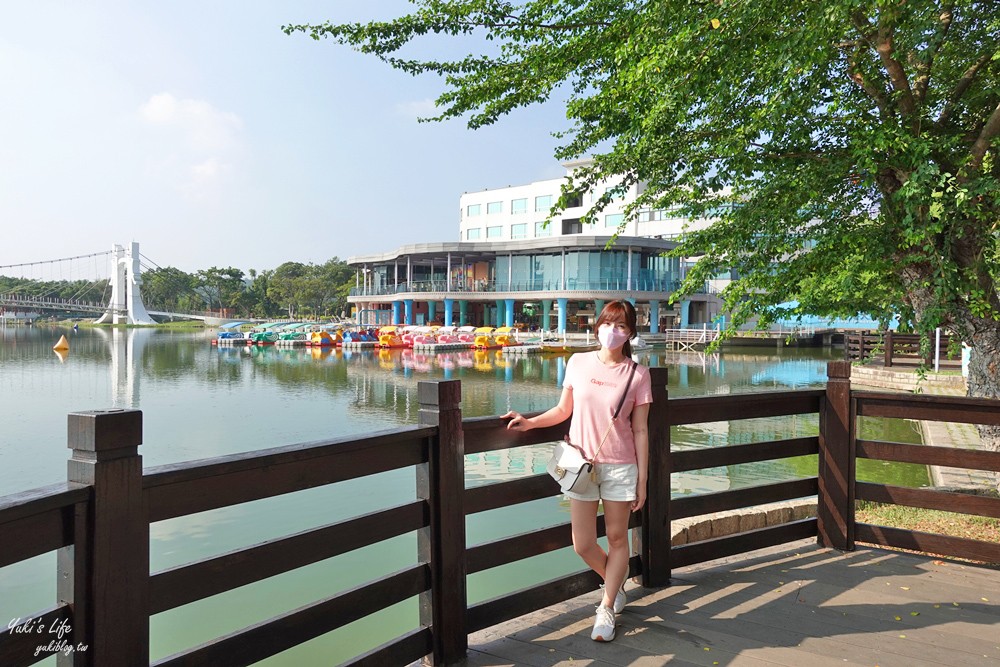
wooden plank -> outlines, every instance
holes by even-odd
[[[506,429],[507,420],[494,416],[463,419],[463,429],[466,435],[466,454],[473,454],[557,441],[563,439],[568,431],[569,425],[568,421],[548,427],[526,431],[510,431]],[[543,412],[524,413],[526,417],[537,416]]]
[[[428,526],[417,533],[418,560],[429,564],[430,584],[428,590],[420,593],[419,606],[420,624],[432,627],[431,656],[434,664],[455,664],[467,653],[466,607],[467,603],[466,550],[466,525],[464,505],[464,436],[461,409],[461,383],[455,380],[418,383],[419,417],[421,424],[435,426],[437,432],[429,450],[427,463],[416,467],[416,495],[426,500],[429,512]]]
[[[68,481],[92,486],[93,495],[81,524],[86,526],[85,549],[74,549],[73,554],[87,564],[73,569],[60,568],[61,580],[85,571],[85,581],[60,581],[60,592],[72,591],[72,606],[84,620],[83,627],[74,628],[74,639],[89,646],[89,650],[73,656],[73,665],[135,665],[148,663],[149,653],[149,522],[144,501],[142,459],[137,450],[142,440],[142,412],[137,410],[105,410],[68,414],[68,443],[73,452],[68,465]]]
[[[857,482],[857,499],[898,505],[996,518],[1000,518],[1000,498],[994,498],[972,494],[941,491],[937,490],[911,488],[882,484]]]
[[[756,486],[735,490],[677,498],[671,502],[671,520],[754,506],[767,503],[816,495],[817,491],[817,478],[806,478],[796,480]]]
[[[58,483],[0,497],[0,531],[5,530],[2,524],[71,506],[81,502],[86,502],[90,497],[90,490],[87,485],[71,483]]]
[[[389,642],[383,644],[342,664],[346,667],[383,667],[387,665],[400,665],[407,664],[429,654],[431,650],[431,629],[426,627],[413,630]]]
[[[681,472],[704,469],[709,467],[724,466],[817,454],[819,443],[818,437],[806,437],[729,446],[720,446],[671,452],[671,472]]]
[[[469,632],[475,632],[508,620],[597,589],[602,582],[601,577],[590,569],[549,581],[469,606],[468,611],[468,624]],[[641,565],[637,556],[633,556],[630,560],[629,576],[633,576],[640,571]]]
[[[857,429],[855,411],[850,384],[851,364],[844,361],[828,362],[826,392],[820,415],[817,518],[820,543],[825,546],[846,550],[853,548],[855,459],[854,440]]]
[[[465,489],[465,511],[467,516],[481,512],[554,496],[560,493],[558,486],[548,474],[544,473]]]
[[[49,509],[43,512],[8,521],[0,526],[0,535],[4,536],[0,543],[0,567],[4,567],[72,544],[74,532],[73,527],[74,505]]]
[[[363,617],[414,596],[429,587],[430,573],[427,564],[421,564],[267,620],[153,663],[157,667],[200,666],[214,663],[231,666],[252,664],[339,628]]]
[[[858,457],[879,460],[954,467],[1000,472],[1000,452],[986,451],[924,445],[917,445],[880,441],[858,440],[856,448]]]
[[[405,427],[397,430],[359,439],[303,444],[169,466],[162,466],[148,470],[143,480],[149,507],[150,522],[154,522],[307,489],[364,476],[415,465],[426,461],[428,439],[434,432],[433,428]]]
[[[150,581],[151,614],[156,614],[245,585],[416,530],[428,524],[427,507],[425,501],[415,501],[409,504],[375,512],[349,520],[301,532],[153,574]]]
[[[920,420],[996,425],[1000,425],[1000,400],[937,395],[923,395],[852,391],[852,395],[858,399],[858,416],[896,418]]]
[[[671,448],[670,414],[674,409],[669,400],[668,383],[668,369],[650,368],[652,403],[649,410],[648,443],[647,499],[641,513],[641,527],[635,536],[640,540],[643,585],[649,587],[669,585],[671,571],[670,550],[672,533],[670,523],[671,509],[671,468],[673,464],[673,454]]]
[[[495,540],[472,547],[467,550],[467,567],[470,574],[562,548],[572,545],[571,525],[566,523]],[[603,517],[598,517],[598,537],[603,536],[605,532]]]
[[[682,567],[756,550],[761,548],[773,546],[817,535],[816,518],[810,518],[766,528],[749,531],[729,536],[672,547],[672,563],[674,567]]]
[[[668,413],[669,424],[673,426],[745,419],[815,413],[819,412],[820,400],[826,393],[821,390],[799,390],[782,392],[761,392],[750,394],[743,394],[716,396],[706,396],[672,399]]]
[[[0,498],[0,535],[4,536],[0,544],[0,567],[4,567],[72,544],[74,532],[73,518],[76,504],[87,502],[90,498],[90,489],[87,485],[71,483],[60,483],[10,495]]]
[[[1000,544],[996,543],[895,528],[861,523],[857,523],[857,540],[869,543],[922,552],[926,554],[934,554],[980,561],[990,563],[1000,563]]]
[[[40,646],[48,646],[51,641],[58,644],[57,633],[48,631],[65,623],[71,627],[73,623],[73,614],[69,605],[62,604],[29,617],[6,620],[0,631],[0,665],[7,667],[20,667],[34,664],[52,656],[51,652],[37,652]],[[42,632],[37,631],[44,628]]]

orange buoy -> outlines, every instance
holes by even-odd
[[[67,339],[65,335],[62,335],[57,343],[53,347],[53,349],[58,351],[61,350],[69,350],[69,344]]]

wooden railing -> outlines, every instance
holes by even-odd
[[[913,365],[920,363],[931,366],[937,356],[942,365],[961,366],[961,360],[957,354],[950,354],[951,346],[951,336],[942,335],[939,341],[932,336],[926,355],[921,353],[921,336],[916,334],[902,334],[891,331],[882,332],[872,331],[854,331],[845,333],[845,358],[849,360],[871,360],[882,363],[886,367],[891,367],[901,362]]]
[[[149,663],[149,616],[407,533],[417,532],[417,564],[161,660],[156,665],[249,665],[399,602],[419,598],[419,626],[352,660],[349,665],[402,665],[429,655],[434,665],[458,664],[466,655],[468,634],[594,589],[600,579],[587,569],[475,604],[467,605],[466,576],[572,545],[568,523],[466,547],[465,516],[553,496],[556,487],[545,474],[464,489],[464,455],[554,441],[563,435],[565,425],[521,433],[509,433],[500,417],[462,419],[458,381],[419,383],[420,425],[354,438],[314,442],[141,471],[141,415],[137,410],[76,413],[69,416],[70,471],[67,483],[0,499],[0,568],[50,551],[58,551],[58,604],[0,630],[0,665],[30,665],[46,657],[37,635],[23,629],[71,627],[59,665],[136,665]],[[640,535],[638,554],[630,559],[630,576],[641,576],[644,586],[668,586],[671,569],[814,536],[825,546],[852,550],[856,540],[994,562],[1000,561],[1000,545],[855,523],[854,501],[860,499],[1000,517],[1000,500],[854,481],[856,457],[1000,470],[1000,454],[857,440],[857,418],[873,416],[1000,424],[1000,402],[972,399],[851,392],[849,362],[832,362],[826,389],[667,400],[667,369],[651,369],[654,397],[650,426],[650,481],[646,509],[631,518]],[[150,523],[404,468],[416,471],[416,500],[152,574],[148,573]],[[818,453],[817,476],[671,500],[671,473]],[[686,451],[670,451],[671,428],[690,424],[812,414],[819,416],[819,436]],[[817,517],[671,547],[670,520],[818,495]]]

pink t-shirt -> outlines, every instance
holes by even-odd
[[[631,370],[632,361],[628,358],[617,364],[605,365],[595,352],[573,354],[568,361],[564,377],[563,387],[572,389],[574,408],[569,431],[570,442],[582,446],[589,459],[593,457],[609,424],[620,399]],[[625,401],[617,419],[600,451],[598,462],[622,464],[636,463],[635,445],[631,425],[631,414],[634,406],[652,403],[649,369],[638,364]]]

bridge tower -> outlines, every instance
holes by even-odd
[[[127,253],[123,246],[117,244],[113,245],[111,256],[111,275],[110,282],[112,291],[108,309],[95,323],[121,323],[134,324],[156,324],[147,311],[143,303],[139,289],[141,284],[139,244],[133,241]]]

